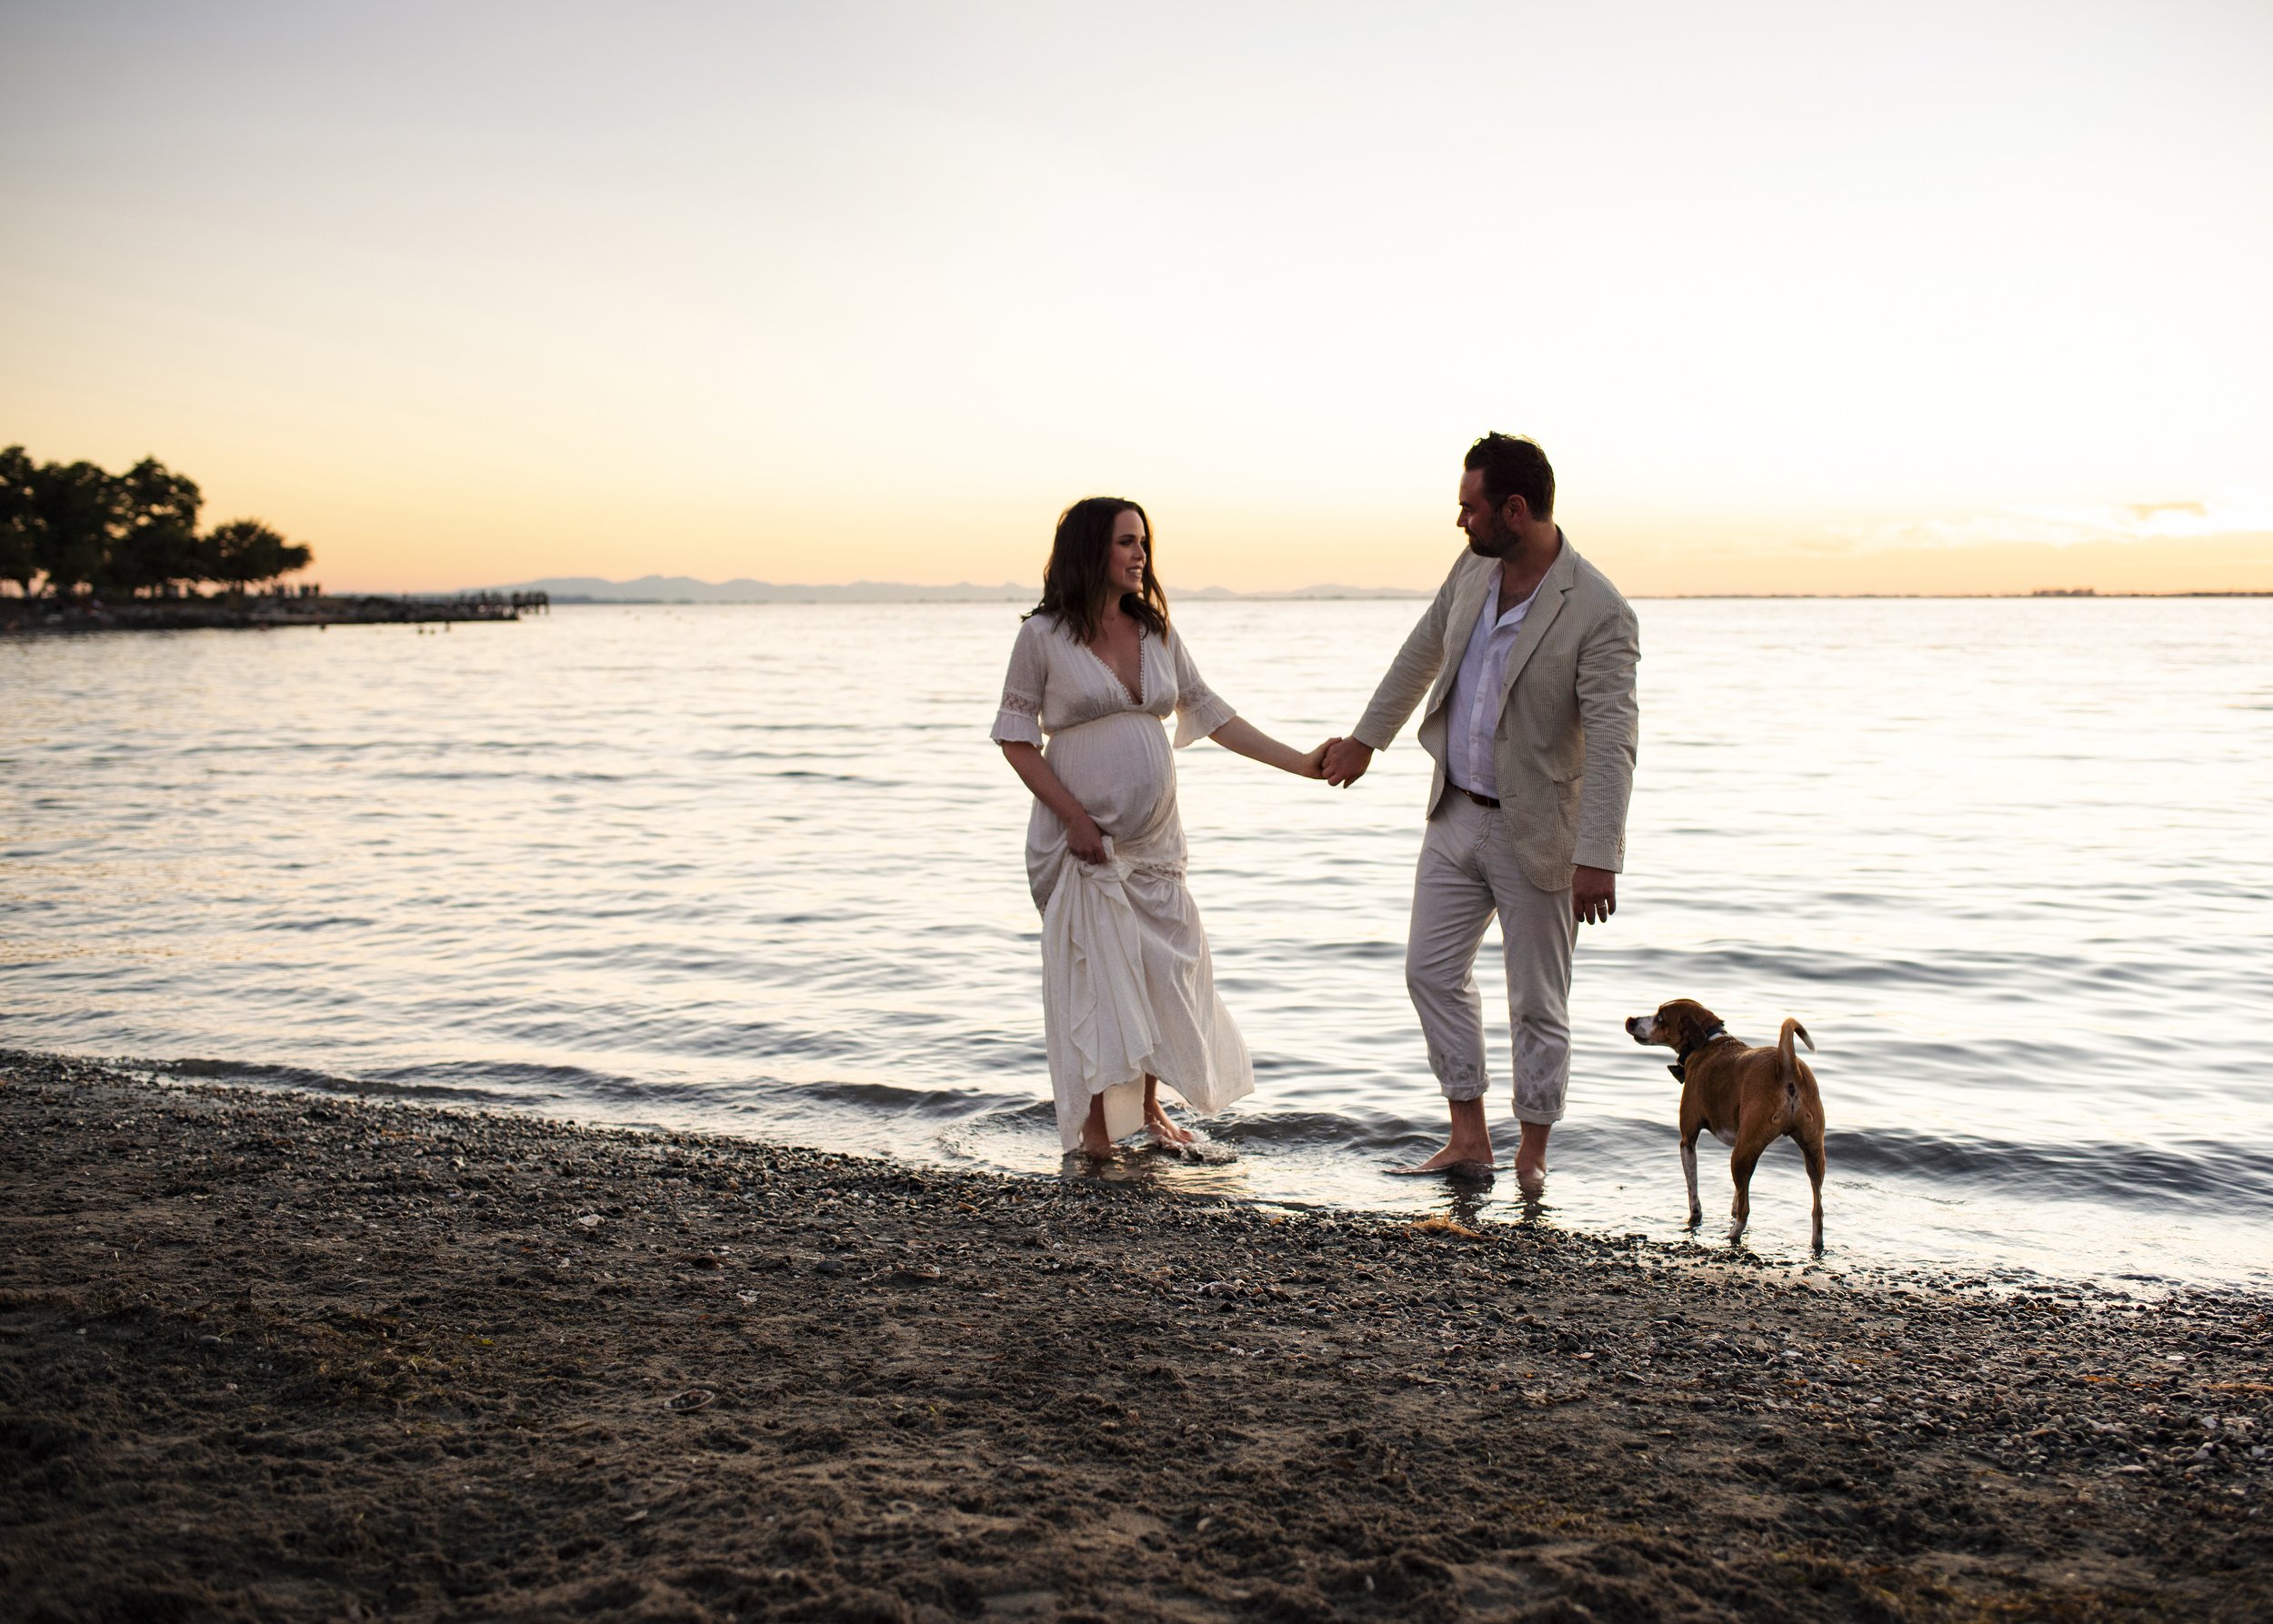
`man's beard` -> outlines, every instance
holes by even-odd
[[[1494,524],[1486,531],[1481,527],[1468,531],[1467,548],[1477,556],[1497,560],[1504,560],[1514,548],[1519,539],[1517,534]]]

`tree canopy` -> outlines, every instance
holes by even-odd
[[[196,526],[203,499],[196,483],[150,457],[115,476],[89,462],[35,464],[20,445],[0,449],[0,581],[14,582],[21,594],[31,596],[36,581],[48,595],[67,596],[84,589],[126,596],[164,595],[182,587],[211,582],[238,591],[307,566],[313,553],[255,518],[235,518],[200,535]]]

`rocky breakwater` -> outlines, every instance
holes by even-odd
[[[67,1059],[0,1057],[0,1590],[10,1616],[1053,1619],[2260,1618],[2273,1582],[2268,1304],[2184,1295],[2148,1304],[2060,1288],[1998,1295],[1935,1279],[1867,1289],[1767,1268],[1710,1247],[1667,1248],[1527,1224],[1271,1212],[1091,1181],[972,1176],[731,1140],[623,1133],[331,1097],[165,1086]]]

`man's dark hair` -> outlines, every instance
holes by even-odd
[[[1533,440],[1493,432],[1475,442],[1465,457],[1464,467],[1483,473],[1483,488],[1496,508],[1511,496],[1523,496],[1534,519],[1545,520],[1552,517],[1555,489],[1554,473],[1543,450]]]

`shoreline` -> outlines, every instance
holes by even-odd
[[[968,1173],[709,1137],[576,1127],[515,1114],[146,1080],[67,1058],[0,1052],[5,1248],[0,1250],[0,1594],[16,1616],[813,1619],[1839,1619],[2252,1617],[2273,1585],[2273,1299],[2184,1289],[2149,1305],[2078,1287],[1995,1297],[1811,1279],[1737,1257],[1529,1226],[1341,1211],[1292,1214],[1119,1183]]]
[[[539,595],[522,597],[247,595],[158,599],[125,599],[107,604],[0,597],[0,636],[75,636],[109,632],[173,632],[200,630],[265,630],[329,626],[506,624],[550,610]]]

